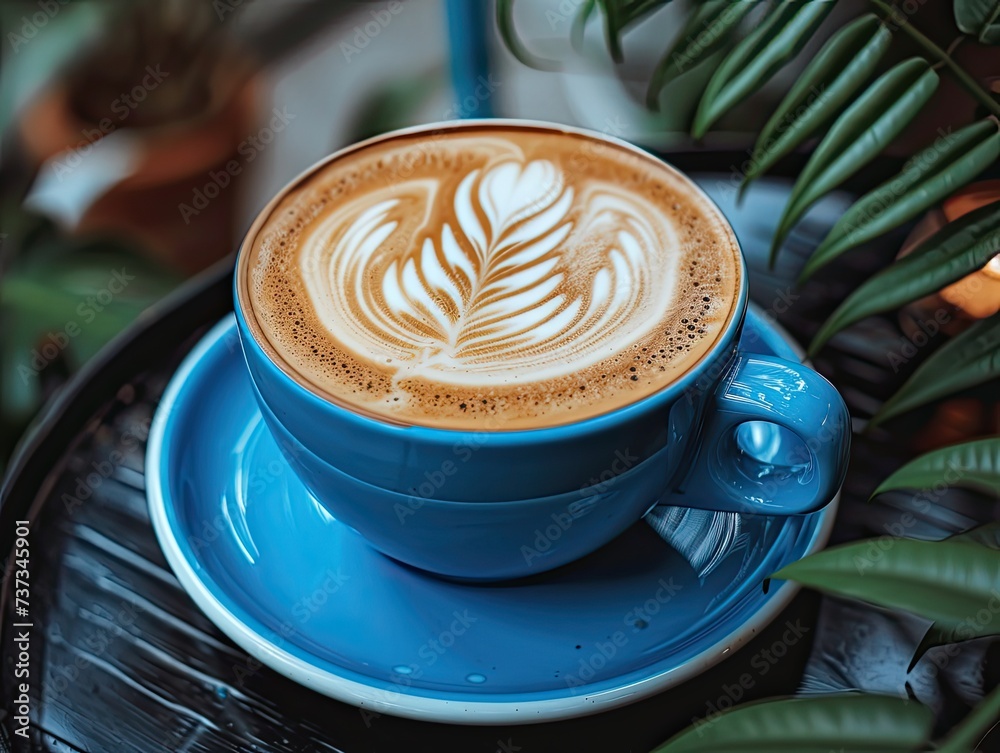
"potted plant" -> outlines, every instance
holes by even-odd
[[[741,175],[740,191],[811,139],[818,139],[791,191],[770,248],[772,265],[790,232],[811,205],[843,183],[887,148],[900,148],[904,128],[929,107],[944,75],[953,81],[947,114],[968,112],[965,123],[917,149],[898,174],[859,197],[812,253],[799,277],[804,282],[838,258],[930,211],[935,219],[906,253],[851,292],[819,329],[808,350],[814,355],[839,333],[863,319],[932,298],[954,307],[948,296],[965,280],[991,275],[1000,253],[1000,196],[988,187],[957,192],[1000,159],[1000,103],[989,85],[968,72],[952,54],[960,44],[983,51],[980,60],[998,61],[1000,3],[954,0],[951,8],[959,34],[946,51],[915,26],[909,5],[868,0],[868,10],[840,25],[803,67],[796,80],[761,129]],[[814,554],[773,574],[833,594],[921,616],[932,622],[907,671],[932,647],[1000,634],[1000,521],[937,542],[890,536],[846,544]],[[677,735],[656,749],[657,753],[689,751],[812,750],[974,750],[1000,715],[1000,690],[996,688],[955,728],[933,743],[933,713],[910,699],[856,693],[774,700],[734,708]],[[834,8],[834,3],[766,3],[710,1],[691,3],[683,27],[673,38],[650,79],[646,102],[655,109],[663,87],[709,61],[718,61],[697,103],[690,132],[697,140],[801,53]],[[931,353],[867,422],[868,432],[910,411],[966,389],[994,383],[1000,375],[1000,296],[965,307],[965,327]],[[1000,436],[987,436],[938,448],[907,463],[879,485],[873,496],[896,490],[968,486],[996,499],[1000,493]],[[579,40],[587,23],[601,15],[612,59],[623,60],[622,33],[669,0],[584,0],[578,8],[572,34]],[[513,0],[497,1],[498,25],[510,51],[527,65],[552,69],[556,61],[535,57],[516,34]],[[909,45],[920,53],[888,64],[890,50]]]

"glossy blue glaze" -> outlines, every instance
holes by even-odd
[[[325,505],[337,519],[360,532],[377,550],[411,565],[445,576],[470,580],[500,580],[536,574],[571,562],[599,548],[634,524],[655,503],[661,493],[669,449],[664,448],[650,458],[602,484],[567,493],[526,500],[477,504],[436,500],[426,496],[398,494],[360,481],[314,459],[275,419],[257,394],[263,418],[277,444],[298,461],[296,467],[306,488],[323,489]],[[620,459],[626,465],[630,456],[624,453]]]
[[[773,356],[740,352],[730,365],[727,373],[714,391],[714,404],[707,412],[701,433],[699,462],[692,463],[689,471],[674,491],[664,497],[663,503],[689,507],[705,507],[699,500],[711,498],[709,509],[722,509],[748,513],[786,514],[808,512],[832,497],[842,484],[848,461],[850,429],[850,417],[845,405],[833,388],[824,378],[808,367]],[[773,463],[753,462],[741,457],[737,429],[754,420],[787,430],[802,440],[782,454],[781,465],[787,469],[778,474]]]
[[[147,468],[152,521],[169,562],[196,603],[234,640],[267,665],[319,691],[378,712],[458,723],[514,723],[582,715],[634,701],[684,680],[736,650],[789,601],[795,586],[781,583],[764,594],[761,579],[822,544],[834,514],[833,505],[809,516],[745,516],[746,546],[733,551],[703,579],[645,523],[633,526],[602,549],[556,571],[494,587],[443,581],[382,556],[317,502],[287,465],[260,416],[230,317],[205,338],[178,372],[163,399],[151,431]],[[791,356],[787,346],[750,313],[745,338],[756,349]]]

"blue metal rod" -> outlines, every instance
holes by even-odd
[[[446,0],[446,6],[450,52],[450,63],[451,77],[454,94],[454,118],[478,118],[493,117],[492,96],[497,86],[490,77],[489,35],[492,28],[490,10],[492,4],[486,0]]]

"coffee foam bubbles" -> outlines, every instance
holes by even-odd
[[[457,428],[530,428],[574,421],[628,404],[671,383],[710,349],[732,309],[739,272],[735,240],[717,212],[673,174],[651,159],[588,137],[524,128],[468,127],[429,142],[427,134],[395,138],[346,155],[321,168],[280,202],[257,235],[247,261],[251,305],[269,345],[309,386],[356,409],[400,422]]]

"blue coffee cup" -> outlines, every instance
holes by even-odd
[[[570,562],[612,540],[658,503],[771,515],[807,514],[831,501],[845,475],[851,428],[847,409],[834,387],[807,366],[775,357],[737,351],[747,305],[746,271],[741,259],[740,282],[731,313],[712,350],[684,375],[658,392],[618,409],[577,422],[527,430],[504,431],[501,424],[468,431],[393,423],[351,409],[307,388],[275,352],[258,324],[247,295],[247,256],[254,237],[282,197],[331,159],[402,132],[396,132],[347,148],[308,170],[275,198],[252,225],[236,262],[235,308],[242,347],[263,417],[292,468],[320,503],[385,554],[419,568],[455,578],[498,579],[529,575]],[[761,474],[759,464],[749,462],[738,441],[741,428],[761,422],[797,438],[780,484]],[[580,133],[639,152],[636,148],[599,134],[530,122],[531,127]],[[408,129],[406,133],[436,132],[470,125],[466,121]],[[696,185],[681,176],[693,193],[704,196]],[[526,121],[501,121],[510,128]]]

